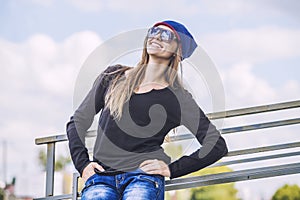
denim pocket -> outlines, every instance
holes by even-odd
[[[94,179],[97,175],[98,174],[94,174],[91,176],[86,180],[84,188],[81,190],[81,193],[86,189],[93,185],[94,185]]]
[[[158,188],[159,186],[158,182],[150,179],[146,177],[140,177],[140,179],[142,179],[146,181],[150,182],[154,184],[155,188]]]
[[[165,180],[161,180],[164,178],[162,176],[158,175],[148,175],[144,174],[146,175],[140,175],[137,177],[141,180],[142,180],[146,181],[150,183],[156,188],[158,188],[162,186],[163,184],[164,186],[163,181]]]
[[[88,184],[86,183],[90,182],[90,180],[92,180],[97,174],[96,173],[92,175],[86,180],[85,184]]]

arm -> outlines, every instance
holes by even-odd
[[[184,156],[170,164],[169,163],[169,167],[171,174],[170,178],[174,178],[185,175],[192,172],[199,170],[208,166],[212,164],[217,161],[225,155],[226,155],[228,151],[225,141],[218,130],[216,128],[205,115],[199,107],[189,92],[185,91],[180,99],[180,106],[182,106],[181,113],[182,118],[181,123],[189,129],[195,136],[198,142],[203,146],[189,156]]]
[[[85,146],[85,136],[87,131],[90,127],[93,122],[95,116],[104,106],[104,96],[109,84],[110,76],[106,74],[114,71],[120,68],[120,66],[116,66],[112,67],[108,67],[104,72],[99,75],[94,84],[92,88],[87,95],[67,124],[66,129],[69,142],[69,146],[71,157],[75,167],[81,175],[86,166],[90,164],[90,162],[87,148]]]

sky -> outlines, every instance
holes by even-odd
[[[6,0],[0,0],[0,65],[1,69],[0,78],[1,97],[0,102],[0,154],[2,159],[4,141],[7,146],[7,182],[15,176],[19,185],[24,181],[30,183],[17,188],[16,194],[38,196],[44,194],[43,188],[37,189],[42,183],[33,177],[41,177],[42,172],[37,160],[37,152],[45,147],[35,146],[34,138],[65,133],[65,124],[73,112],[73,96],[76,79],[85,60],[100,45],[111,38],[125,32],[148,27],[161,20],[173,19],[186,25],[197,41],[213,61],[222,80],[225,96],[225,110],[296,100],[300,100],[300,2],[296,0],[229,0],[225,1],[217,0],[176,0],[172,1],[160,0],[144,1],[136,0]],[[299,124],[288,127],[230,135],[225,137],[231,150],[234,149],[287,142],[299,141]],[[300,175],[294,175],[267,179],[236,183],[241,199],[269,199],[276,189],[287,183],[300,185]],[[292,111],[283,111],[278,114],[264,114],[257,117],[247,117],[225,121],[225,126],[230,126],[277,119],[299,117],[299,108]],[[205,112],[212,112],[211,108],[200,98],[199,102]],[[4,180],[4,166],[1,158],[0,180]],[[66,145],[58,148],[62,154],[68,151]],[[297,158],[285,162],[294,162]]]

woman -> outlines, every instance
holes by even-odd
[[[217,161],[227,153],[226,143],[217,130],[211,123],[196,103],[190,93],[183,88],[178,73],[178,68],[182,60],[189,57],[197,46],[192,36],[185,26],[177,22],[169,20],[157,23],[150,28],[145,39],[143,52],[141,60],[136,67],[127,67],[119,65],[109,67],[98,77],[89,93],[71,118],[67,125],[67,131],[71,155],[74,165],[86,182],[82,194],[82,199],[128,199],[132,200],[145,199],[164,199],[164,177],[176,178],[201,169]],[[184,156],[173,162],[164,152],[161,146],[167,133],[180,125],[187,127],[196,137],[202,147],[188,156]],[[91,125],[96,114],[101,111],[93,155],[93,161],[90,161],[85,145],[85,133]]]

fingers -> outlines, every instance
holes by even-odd
[[[93,168],[99,170],[97,171],[104,172],[105,171],[103,167],[97,163],[95,162],[93,162],[92,165]]]
[[[147,160],[143,162],[140,166],[141,169],[146,172],[149,173],[154,171],[160,169],[160,163],[156,160]]]
[[[168,165],[162,161],[158,160],[154,159],[156,160],[147,160],[142,163],[141,162],[140,169],[149,174],[158,174],[166,177],[170,177],[170,171]]]
[[[153,164],[155,162],[159,160],[155,159],[153,160],[146,160],[140,164],[139,168],[140,166],[140,168],[144,166]]]
[[[101,172],[105,171],[104,170],[102,166],[95,162],[92,162],[88,164],[84,169],[82,175],[82,177],[84,180],[85,181],[90,177],[95,174],[95,169],[97,169]]]

